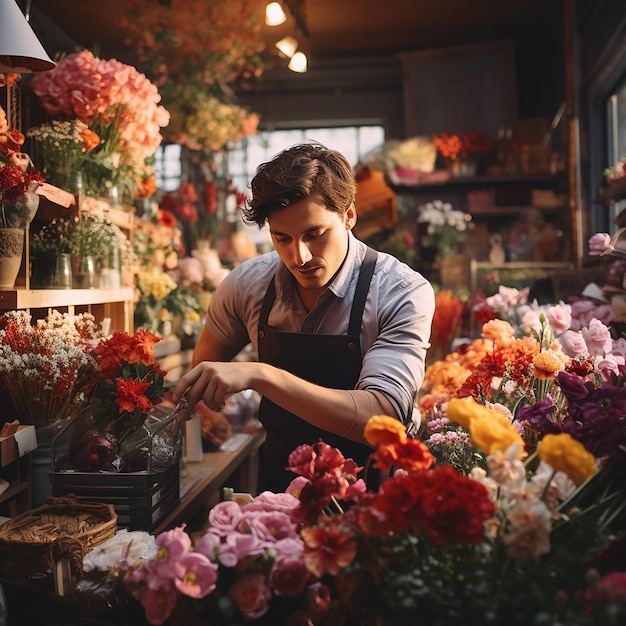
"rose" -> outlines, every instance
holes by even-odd
[[[257,619],[267,612],[272,594],[265,581],[265,578],[260,574],[244,575],[235,581],[230,590],[230,595],[241,611],[248,619]]]
[[[589,240],[589,255],[595,256],[600,255],[612,249],[611,240],[611,236],[607,233],[595,233]]]

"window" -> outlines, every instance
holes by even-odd
[[[182,167],[181,156],[182,150],[180,145],[176,144],[168,144],[160,146],[156,152],[154,169],[156,182],[158,188],[164,191],[174,191],[179,188],[181,181]]]
[[[228,164],[228,177],[232,179],[234,186],[241,191],[247,191],[251,180],[260,164],[269,160],[279,152],[295,144],[316,141],[341,152],[354,168],[364,155],[383,144],[385,139],[383,126],[350,126],[350,127],[293,129],[259,133],[242,141],[234,148],[229,151]]]
[[[623,163],[626,158],[626,77],[607,100],[607,145],[608,149],[607,160],[608,166],[611,168],[615,167],[619,162]],[[626,208],[626,200],[613,203],[612,210],[612,221],[616,218],[618,214]]]

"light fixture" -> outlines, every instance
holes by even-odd
[[[288,65],[288,68],[294,72],[303,73],[307,71],[307,57],[303,52],[299,51],[292,56]]]
[[[279,2],[270,2],[266,7],[265,17],[265,21],[268,26],[277,26],[284,23],[287,18],[285,13],[282,7]]]
[[[0,73],[15,74],[27,73],[50,70],[56,66],[44,49],[15,0],[0,0]],[[6,90],[7,99],[6,116],[9,128],[15,127],[19,129],[21,122],[20,118],[21,104],[19,93],[14,87],[7,83]]]
[[[55,63],[51,60],[36,36],[15,0],[0,0],[0,73],[28,73],[49,70],[55,67]]]
[[[296,52],[298,46],[298,42],[295,38],[290,36],[286,36],[280,40],[275,44],[276,48],[287,58],[292,58]]]

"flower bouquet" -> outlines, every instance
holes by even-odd
[[[468,457],[469,476],[445,463],[437,463],[425,442],[407,437],[404,427],[390,416],[373,416],[363,432],[373,451],[370,464],[391,474],[375,493],[366,489],[360,467],[323,442],[299,446],[289,457],[289,469],[299,475],[284,494],[265,492],[245,504],[225,500],[210,511],[207,530],[192,539],[181,527],[156,535],[156,550],[144,559],[123,560],[114,567],[117,597],[129,594],[142,604],[149,624],[178,624],[191,620],[197,625],[268,624],[435,624],[439,626],[464,626],[470,624],[560,624],[571,626],[602,624],[617,626],[626,615],[624,595],[625,573],[597,558],[613,539],[611,529],[623,521],[624,500],[609,487],[605,470],[595,456],[566,432],[546,434],[535,453],[527,455],[522,436],[504,416],[470,398],[450,400],[447,415],[465,428],[482,459],[481,467]],[[587,506],[593,494],[594,506]]]
[[[156,360],[153,347],[161,338],[143,330],[138,330],[132,335],[117,331],[110,337],[99,342],[93,351],[99,370],[90,404],[76,419],[70,429],[60,437],[59,448],[66,448],[61,452],[57,452],[58,460],[67,455],[60,464],[64,468],[87,472],[108,471],[131,471],[146,470],[152,461],[164,455],[166,462],[176,457],[178,442],[170,439],[173,423],[167,421],[171,412],[153,410],[161,403],[165,391],[164,384],[165,373],[160,368]],[[157,430],[161,438],[155,439],[151,430],[165,419],[169,426],[165,431]]]
[[[471,215],[454,209],[450,203],[435,200],[419,207],[418,223],[426,224],[426,233],[423,244],[435,246],[442,259],[458,251],[465,239],[467,231],[471,226]]]

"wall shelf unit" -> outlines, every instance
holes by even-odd
[[[45,317],[50,309],[54,309],[71,314],[92,313],[98,322],[106,318],[111,318],[111,330],[133,332],[133,326],[134,289],[130,287],[121,287],[117,289],[75,289],[65,290],[57,289],[41,290],[19,289],[0,291],[0,311],[23,309],[29,311],[33,317]]]

